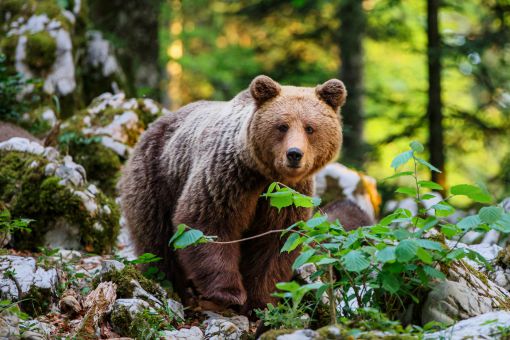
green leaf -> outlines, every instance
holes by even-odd
[[[418,181],[418,185],[421,187],[428,188],[434,190],[443,190],[443,187],[435,182],[422,180],[423,181]]]
[[[433,259],[430,253],[426,250],[422,248],[418,248],[416,255],[420,260],[427,264],[431,264],[433,261]]]
[[[307,225],[311,228],[315,228],[320,225],[327,221],[327,216],[323,215],[318,215],[320,216],[314,217],[306,222]]]
[[[453,260],[458,260],[464,257],[465,256],[465,252],[464,248],[458,248],[453,250],[446,255],[446,258]]]
[[[423,269],[424,271],[429,277],[434,278],[440,279],[444,279],[446,278],[445,274],[438,270],[433,267],[429,266],[424,266]]]
[[[447,238],[451,238],[461,233],[462,230],[455,225],[451,224],[441,225],[441,231]]]
[[[500,219],[504,212],[502,208],[500,207],[484,207],[480,209],[479,214],[478,214],[481,220],[482,221],[488,224],[492,224],[496,222]]]
[[[298,194],[300,195],[293,195],[294,206],[299,207],[311,208],[315,206],[313,202],[312,197],[310,197],[302,195]]]
[[[397,275],[385,272],[383,272],[382,275],[382,285],[383,289],[384,289],[392,294],[394,294],[398,292],[400,288],[401,284],[401,280]]]
[[[414,258],[419,248],[415,241],[416,240],[409,239],[405,239],[407,240],[403,240],[397,245],[396,249],[396,253],[397,259],[400,262],[407,262]]]
[[[177,249],[181,249],[193,245],[202,239],[204,236],[203,232],[199,230],[194,229],[190,229],[182,234],[182,235],[175,240],[174,244],[174,248]]]
[[[493,200],[489,195],[480,188],[472,185],[464,184],[453,186],[450,190],[452,194],[457,195],[461,195],[466,196],[476,202],[485,203],[489,203]]]
[[[440,251],[444,249],[442,244],[436,241],[425,239],[417,239],[415,242],[421,247],[427,249]]]
[[[387,180],[401,177],[406,176],[410,176],[414,174],[414,172],[412,171],[406,171],[402,172],[398,172],[390,176],[383,179],[382,180],[382,181],[386,181]]]
[[[271,183],[266,192],[266,194],[274,193],[273,192],[276,187],[277,187],[278,183],[279,182],[275,182]]]
[[[292,266],[292,269],[295,270],[306,263],[315,253],[315,251],[314,249],[310,249],[300,254],[296,259]]]
[[[430,170],[440,173],[442,172],[437,168],[431,164],[424,160],[420,158],[416,157],[416,160],[423,165],[424,165],[430,169]]]
[[[278,208],[278,211],[285,207],[291,206],[293,203],[293,199],[292,192],[288,191],[281,191],[274,193],[270,194],[270,205],[274,207]]]
[[[437,196],[429,193],[422,195],[421,198],[423,200],[427,200],[435,198],[437,198]]]
[[[289,282],[280,282],[276,284],[276,288],[277,288],[280,290],[291,292],[295,291],[300,289],[301,287],[297,282],[293,281]]]
[[[178,238],[182,235],[187,228],[188,227],[184,224],[179,224],[176,231],[173,235],[169,241],[168,245],[170,245]]]
[[[454,209],[449,203],[443,201],[432,206],[433,207],[435,216],[440,217],[446,217],[451,215],[456,212],[455,211],[455,207]]]
[[[411,149],[416,152],[419,153],[423,152],[424,150],[424,148],[422,144],[416,141],[412,141],[410,144]]]
[[[392,246],[389,246],[381,250],[376,253],[376,258],[380,263],[392,262],[396,260],[396,247]]]
[[[477,215],[471,215],[473,216],[468,216],[464,218],[457,223],[457,226],[461,229],[465,231],[474,229],[479,226],[482,222],[479,216]]]
[[[413,154],[413,152],[411,151],[406,151],[396,156],[391,163],[391,167],[395,169],[395,170],[400,166],[404,165],[405,164],[412,158]]]
[[[281,250],[282,254],[284,252],[290,252],[297,248],[303,241],[300,236],[300,235],[296,233],[292,233],[287,239],[284,245]]]
[[[317,265],[326,265],[336,263],[340,262],[339,261],[338,259],[330,258],[324,258],[315,263]]]
[[[400,193],[411,196],[416,196],[416,190],[415,188],[405,187],[400,187],[394,192],[399,193]]]
[[[353,250],[345,255],[342,259],[346,270],[354,272],[359,272],[367,268],[370,264],[370,263],[362,252],[357,250]]]

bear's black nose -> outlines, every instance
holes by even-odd
[[[289,160],[292,165],[297,165],[302,158],[303,157],[303,153],[299,148],[293,147],[288,149],[286,155],[288,160]]]

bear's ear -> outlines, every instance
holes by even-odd
[[[316,86],[316,92],[317,96],[323,100],[335,110],[336,110],[344,104],[347,96],[347,92],[343,82],[337,79],[331,79],[320,85]]]
[[[280,85],[269,77],[264,75],[260,75],[253,79],[250,85],[250,92],[252,96],[255,100],[258,105],[263,103],[270,99],[276,97],[280,93],[281,89]]]

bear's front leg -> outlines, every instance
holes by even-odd
[[[239,268],[240,256],[239,243],[222,244],[206,243],[176,251],[177,258],[186,275],[186,279],[191,281],[195,289],[199,294],[201,305],[205,306],[211,302],[218,307],[223,308],[241,306],[245,304],[247,298]],[[219,210],[226,205],[214,205],[218,203],[208,195],[202,194],[202,188],[196,188],[192,194],[183,194],[184,199],[179,202],[172,220],[173,225],[185,224],[192,228],[197,229],[209,236],[217,236],[217,241],[230,241],[239,239],[241,234],[239,226],[239,219],[224,208]]]

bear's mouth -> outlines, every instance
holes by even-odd
[[[293,169],[298,169],[302,167],[300,164],[287,164],[287,167]]]

